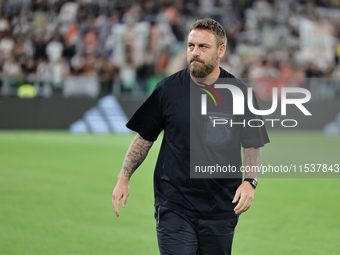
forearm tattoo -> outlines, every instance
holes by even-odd
[[[146,157],[149,151],[149,150],[153,144],[153,142],[145,140],[138,134],[137,134],[130,146],[124,160],[122,168],[120,174],[124,175],[130,179],[135,170],[139,167]]]
[[[259,147],[258,149],[252,148],[247,148],[249,149],[244,149],[244,163],[245,169],[250,170],[245,172],[245,178],[257,178],[261,163],[261,150]]]

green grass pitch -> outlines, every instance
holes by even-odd
[[[132,178],[130,184],[130,195],[126,208],[120,210],[121,214],[119,218],[115,217],[111,204],[111,194],[125,154],[134,136],[103,135],[72,135],[67,132],[0,131],[0,255],[7,255],[107,255],[146,255],[159,254],[157,244],[153,211],[153,171],[160,144],[160,138],[154,145],[145,161]],[[252,208],[241,216],[235,234],[233,255],[253,254],[284,255],[324,255],[340,254],[340,178],[334,178],[294,178],[268,178],[260,180]],[[340,163],[340,137],[327,137],[317,132],[273,132],[270,133],[271,143],[263,148],[263,163],[272,165],[289,164],[321,163],[330,164]]]

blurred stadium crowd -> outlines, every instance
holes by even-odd
[[[98,97],[109,93],[119,94],[144,94],[149,92],[158,80],[186,66],[186,38],[189,27],[199,18],[211,17],[222,23],[226,29],[228,41],[228,51],[220,65],[239,78],[253,80],[255,85],[264,88],[275,86],[287,86],[287,82],[281,80],[290,79],[289,85],[298,86],[308,86],[308,78],[323,78],[329,80],[340,80],[340,0],[288,0],[284,1],[276,0],[170,0],[78,0],[72,1],[58,0],[1,0],[0,31],[0,96],[41,96],[48,97],[53,95]],[[340,89],[333,84],[332,94],[336,87],[339,94]],[[272,78],[277,78],[274,84]],[[28,90],[33,87],[34,91]]]

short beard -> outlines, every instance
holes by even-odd
[[[204,78],[208,76],[214,69],[217,63],[218,58],[216,55],[216,57],[212,63],[207,64],[201,63],[202,64],[196,63],[190,63],[190,60],[188,64],[189,66],[191,76],[195,78]]]

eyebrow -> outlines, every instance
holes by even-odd
[[[199,43],[198,46],[202,47],[203,46],[210,47],[210,45],[206,43]],[[193,45],[195,43],[190,42],[186,43],[189,45]]]
[[[199,46],[205,46],[210,47],[210,45],[205,43],[201,43],[203,44],[199,44]]]

